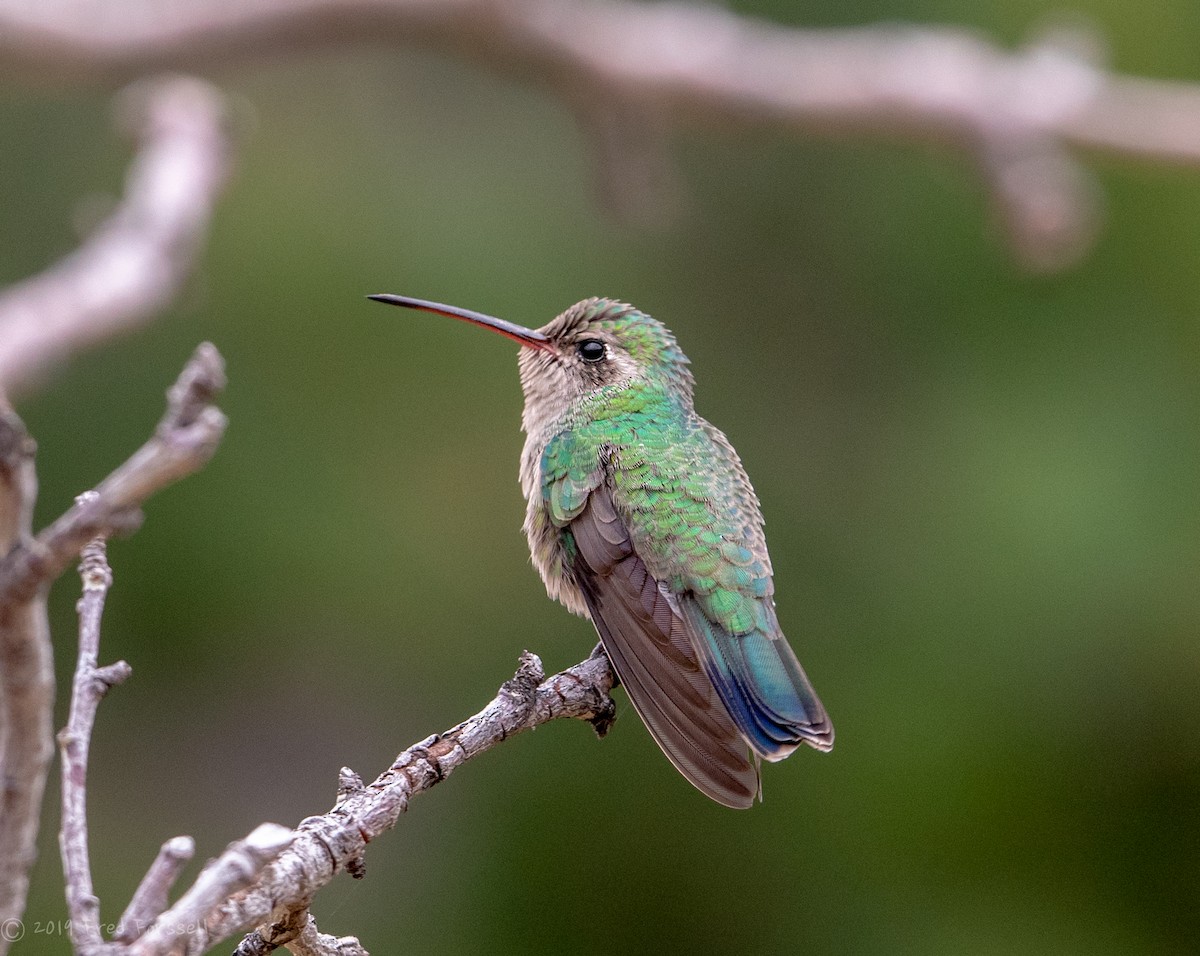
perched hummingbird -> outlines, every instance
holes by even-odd
[[[660,322],[629,305],[606,298],[589,298],[572,306],[537,331],[473,311],[404,296],[374,295],[371,299],[464,320],[503,334],[521,345],[519,368],[525,401],[522,422],[526,436],[519,477],[528,506],[524,526],[535,565],[551,597],[592,620],[615,671],[642,720],[668,758],[694,786],[722,805],[747,809],[761,792],[758,760],[781,761],[802,743],[827,752],[835,734],[828,716],[780,628],[774,607],[772,574],[759,503],[741,463],[724,434],[694,412],[690,365],[671,332]]]

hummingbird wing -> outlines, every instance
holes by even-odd
[[[645,564],[635,551],[628,531],[613,504],[610,490],[602,482],[590,492],[582,509],[566,528],[576,551],[573,570],[595,626],[634,707],[667,757],[690,782],[715,801],[734,808],[749,808],[759,791],[757,761],[752,762],[745,743],[699,659],[684,616],[670,591],[649,573]]]

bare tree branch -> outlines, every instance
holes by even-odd
[[[193,857],[195,850],[194,840],[186,835],[170,839],[163,844],[154,862],[143,878],[121,918],[113,936],[114,942],[123,943],[132,942],[146,930],[169,906],[169,893],[183,868]]]
[[[54,81],[126,77],[162,68],[191,68],[344,42],[431,43],[552,86],[581,112],[585,127],[610,142],[610,117],[624,113],[681,121],[774,125],[821,133],[873,133],[944,144],[966,152],[985,179],[998,216],[1019,257],[1034,269],[1068,264],[1086,249],[1096,223],[1095,186],[1070,155],[1076,149],[1189,166],[1200,164],[1200,85],[1119,76],[1099,68],[1092,52],[1101,45],[1088,37],[1051,35],[1011,54],[962,29],[883,26],[821,30],[784,28],[708,6],[607,0],[226,0],[203,3],[132,0],[108,6],[100,19],[85,0],[19,5],[0,1],[0,57],[10,75]],[[635,201],[646,178],[670,180],[653,171],[630,173]],[[610,193],[612,176],[602,172],[601,181]]]
[[[140,83],[123,92],[123,111],[141,146],[129,173],[124,199],[113,214],[79,249],[41,274],[0,292],[0,386],[6,394],[31,382],[40,372],[85,346],[149,319],[170,301],[189,272],[207,228],[213,204],[228,171],[229,143],[223,128],[223,104],[218,92],[200,80],[176,77]]]
[[[88,750],[98,704],[110,688],[130,677],[131,669],[125,661],[99,668],[98,664],[101,617],[113,576],[107,562],[104,537],[96,537],[83,550],[82,563],[83,595],[79,601],[80,629],[79,652],[67,725],[59,735],[62,758],[63,800],[61,842],[72,943],[78,956],[92,956],[106,950],[99,923],[99,901],[94,893],[89,859],[86,806]],[[220,857],[208,864],[180,900],[165,913],[159,908],[180,865],[191,853],[191,842],[178,839],[167,844],[135,894],[121,926],[121,934],[133,937],[141,952],[168,953],[189,938],[180,928],[195,926],[230,897],[254,883],[265,868],[295,840],[292,830],[265,822],[243,840],[232,843]],[[170,408],[163,425],[195,424],[208,409],[196,407],[193,387],[197,378],[190,364],[170,394]],[[131,912],[148,918],[144,934],[140,932],[140,923],[129,918]],[[81,496],[81,505],[100,496],[98,491]]]
[[[226,427],[226,417],[211,403],[225,386],[223,359],[210,343],[201,343],[168,393],[168,407],[153,436],[93,491],[77,498],[74,506],[31,541],[15,546],[0,563],[0,607],[25,600],[46,582],[57,577],[86,542],[97,536],[132,529],[140,520],[139,508],[149,496],[201,468],[213,455]]]
[[[28,888],[28,875],[34,859],[43,792],[53,748],[52,710],[55,691],[52,653],[44,594],[19,602],[0,602],[0,783],[0,929],[0,956],[8,951],[11,933],[6,930],[23,915]],[[16,413],[0,406],[0,548],[5,552],[29,537],[37,484],[34,462],[34,444]]]
[[[0,836],[0,920],[18,919],[23,911],[50,746],[53,675],[50,642],[45,617],[45,590],[90,538],[134,527],[146,497],[200,468],[211,457],[225,429],[225,418],[211,403],[224,385],[223,361],[211,344],[200,346],[168,393],[168,408],[153,437],[93,491],[80,496],[72,508],[34,540],[27,535],[28,513],[10,516],[21,529],[0,565],[0,681],[4,694],[3,752],[5,780]],[[82,694],[96,691],[96,681],[118,683],[124,673],[108,668],[95,669],[95,645],[99,633],[81,630],[81,655],[70,721],[64,735],[64,819],[63,852],[81,949],[96,942],[85,832],[81,827],[85,796],[80,776],[86,771],[87,743],[95,703]],[[18,500],[31,504],[36,483],[32,468],[32,445],[14,414],[0,416],[0,455],[0,501],[10,508]],[[95,596],[95,590],[88,590],[83,605]],[[9,943],[0,935],[0,954]]]
[[[99,702],[112,687],[128,679],[132,669],[123,661],[101,668],[98,664],[101,618],[112,575],[106,559],[106,545],[103,537],[96,537],[83,549],[80,570],[84,591],[78,605],[80,621],[78,655],[67,725],[58,735],[61,757],[63,810],[60,837],[72,945],[80,956],[97,952],[102,945],[99,915],[99,901],[94,892],[89,858],[86,807],[86,784],[91,735]]]
[[[299,952],[336,953],[348,956],[363,952],[356,939],[325,937],[303,915],[315,893],[339,872],[359,866],[367,845],[396,824],[412,797],[435,786],[461,765],[512,736],[555,719],[574,718],[590,721],[601,736],[611,725],[615,711],[609,692],[616,681],[607,658],[599,646],[590,658],[545,680],[539,657],[523,652],[519,669],[482,711],[441,735],[435,735],[405,750],[370,786],[360,787],[348,771],[341,772],[338,801],[330,812],[303,820],[294,832],[266,823],[242,844],[234,844],[220,860],[206,868],[194,886],[135,941],[105,951],[114,956],[163,956],[168,953],[199,953],[253,925],[261,928],[243,941],[239,954],[267,953],[281,945],[299,945]],[[217,873],[241,872],[241,890]],[[244,860],[235,867],[227,858],[232,854]]]
[[[587,719],[602,736],[614,720],[615,709],[609,693],[616,681],[607,658],[599,646],[588,659],[546,680],[539,657],[525,651],[516,673],[482,711],[443,734],[430,737],[400,754],[389,768],[367,787],[346,768],[340,773],[338,799],[330,813],[304,820],[295,831],[265,822],[210,863],[174,905],[164,910],[168,888],[192,849],[190,840],[180,837],[166,844],[135,894],[112,943],[102,941],[87,852],[86,793],[87,751],[96,710],[107,689],[130,675],[125,662],[98,669],[100,617],[111,578],[100,539],[89,544],[83,560],[84,595],[80,602],[80,650],[68,725],[59,736],[63,751],[63,820],[61,840],[74,947],[81,956],[161,956],[200,953],[249,926],[263,924],[239,945],[238,956],[259,956],[285,945],[301,956],[367,956],[361,944],[353,937],[337,938],[320,933],[307,910],[312,896],[341,870],[361,874],[361,860],[367,844],[395,825],[411,798],[441,782],[458,767],[511,736],[558,718]]]
[[[178,902],[164,913],[127,951],[140,956],[162,956],[175,952],[199,953],[216,939],[207,939],[208,925],[214,914],[227,913],[242,891],[256,883],[268,868],[295,840],[296,834],[284,826],[264,822],[244,839],[230,844],[220,857],[208,864]]]

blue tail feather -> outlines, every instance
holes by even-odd
[[[822,705],[785,638],[780,634],[771,635],[759,630],[740,635],[731,635],[707,617],[693,598],[681,600],[699,654],[709,677],[734,721],[754,751],[765,759],[777,761],[803,743],[821,750],[831,749],[833,741],[833,729]]]

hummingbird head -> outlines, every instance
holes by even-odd
[[[519,357],[523,383],[541,378],[549,379],[549,387],[577,395],[638,380],[655,380],[690,397],[694,385],[688,360],[679,348],[672,333],[660,322],[630,305],[608,298],[589,298],[575,304],[537,331],[545,338],[551,348],[525,349]]]
[[[523,347],[518,359],[525,400],[525,429],[531,431],[543,422],[556,420],[567,407],[594,391],[636,382],[652,382],[677,393],[687,404],[692,400],[693,380],[687,360],[670,331],[659,321],[627,304],[607,298],[590,298],[574,304],[540,329],[532,329],[469,310],[401,296],[373,295],[374,300],[457,318],[490,329],[518,342]]]

